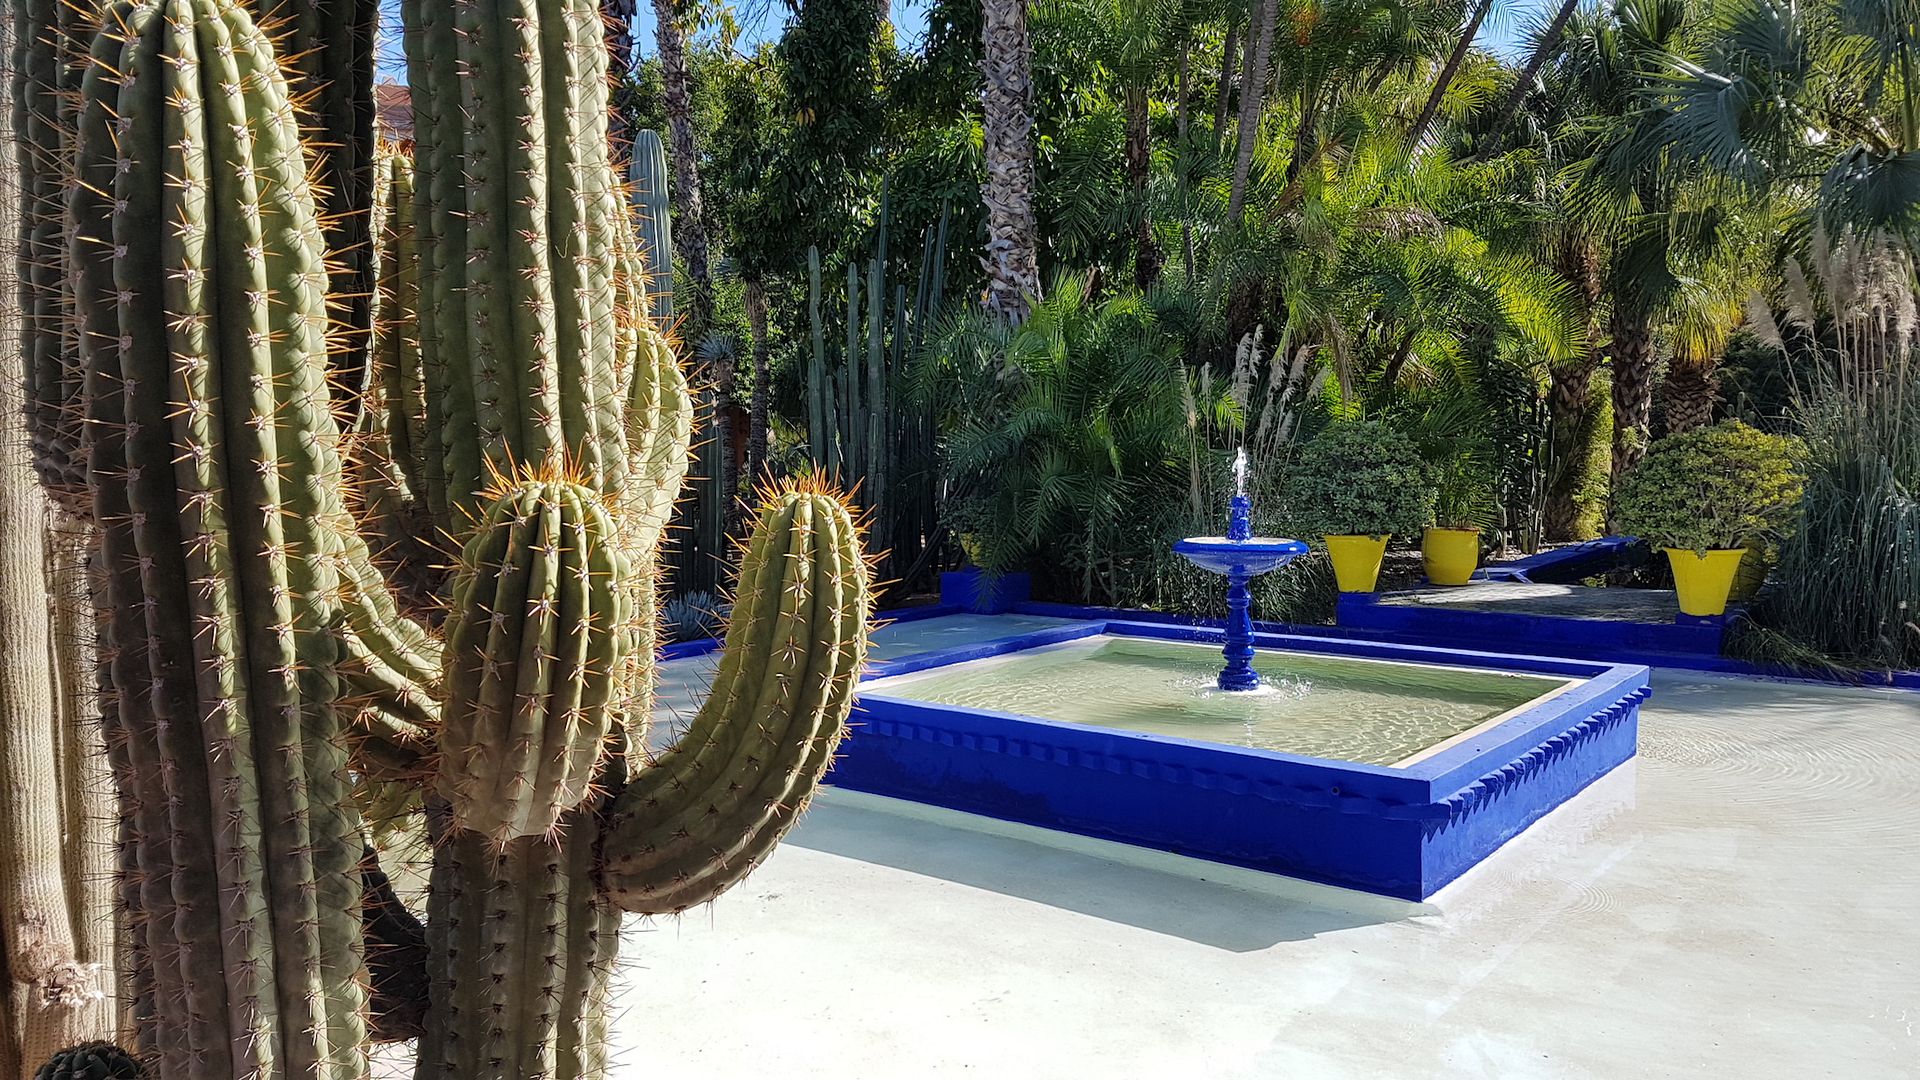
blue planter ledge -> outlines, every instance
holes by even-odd
[[[1414,900],[1426,899],[1552,809],[1635,754],[1639,705],[1649,692],[1647,668],[1261,633],[1256,646],[1366,658],[1487,667],[1581,680],[1426,759],[1403,768],[1370,766],[915,701],[864,688],[831,781],[840,786]],[[1221,639],[1217,629],[1108,619],[875,664],[875,678],[1101,633],[1211,642]]]
[[[1616,662],[1664,663],[1681,658],[1719,658],[1723,653],[1726,617],[1704,619],[1681,616],[1676,610],[1674,620],[1660,623],[1554,615],[1534,615],[1517,612],[1464,610],[1444,605],[1383,604],[1379,593],[1341,593],[1335,618],[1340,626],[1419,644],[1456,645],[1495,650],[1522,644],[1529,651],[1576,658]]]
[[[1031,579],[1028,573],[1007,573],[992,577],[978,567],[968,567],[957,571],[943,572],[940,576],[940,603],[972,614],[1005,614],[1031,598]]]

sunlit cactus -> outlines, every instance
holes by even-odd
[[[420,1077],[573,1079],[604,1074],[606,1006],[622,911],[671,912],[714,898],[764,857],[810,799],[842,734],[864,651],[871,592],[859,528],[840,496],[809,484],[770,493],[748,543],[717,693],[682,741],[657,759],[647,752],[660,541],[686,473],[693,410],[679,362],[651,317],[636,227],[607,151],[604,41],[596,3],[405,3],[419,140],[417,167],[391,151],[378,162],[376,336],[364,384],[339,379],[340,264],[322,212],[305,70],[285,71],[290,43],[237,0],[114,0],[75,36],[87,43],[66,154],[59,294],[84,377],[53,396],[86,422],[86,479],[102,545],[98,589],[112,761],[126,829],[121,872],[140,1051],[159,1076],[347,1079],[365,1075],[371,996],[385,1037],[418,1034]],[[383,875],[367,864],[362,808],[423,809],[434,845],[423,964],[426,1001],[391,959],[368,967],[367,942],[421,950]],[[440,609],[430,621],[406,617],[387,578],[393,537],[410,531],[454,570],[406,583],[407,610]]]

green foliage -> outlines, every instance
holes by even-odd
[[[1784,319],[1758,318],[1761,338],[1786,353],[1801,377],[1792,416],[1807,441],[1805,493],[1791,532],[1781,545],[1776,588],[1760,597],[1753,614],[1760,631],[1743,642],[1769,658],[1858,669],[1914,669],[1920,663],[1920,470],[1920,354],[1916,353],[1914,263],[1909,247],[1884,233],[1865,236],[1849,231],[1831,242],[1817,231],[1807,266],[1790,265]]]
[[[1288,469],[1283,488],[1283,519],[1293,534],[1312,539],[1327,535],[1380,535],[1415,536],[1433,520],[1437,492],[1434,468],[1423,459],[1411,438],[1381,421],[1345,421],[1334,423],[1303,445]]]
[[[1777,540],[1792,520],[1802,494],[1800,463],[1804,450],[1798,439],[1766,434],[1735,420],[1666,438],[1654,443],[1643,461],[1626,475],[1617,495],[1614,516],[1622,529],[1658,546],[1701,551],[1749,547],[1762,548]]]
[[[1184,510],[1186,409],[1176,336],[1161,325],[1152,302],[1135,294],[1094,302],[1078,278],[1058,277],[1026,322],[1013,329],[981,313],[963,316],[936,336],[919,366],[922,392],[945,404],[947,469],[960,487],[952,518],[985,568],[1005,571],[1042,558],[1069,573],[1087,599],[1111,600],[1116,595],[1130,557],[1166,543]]]

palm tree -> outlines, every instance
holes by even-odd
[[[1247,187],[1264,107],[1275,25],[1279,17],[1279,0],[1260,0],[1250,11],[1245,63],[1242,75],[1236,158],[1228,205],[1228,219],[1235,227],[1242,222]]]
[[[1575,210],[1604,252],[1602,278],[1610,304],[1608,326],[1614,419],[1611,476],[1615,482],[1643,457],[1649,437],[1656,365],[1655,331],[1687,284],[1677,269],[1684,260],[1702,261],[1719,243],[1724,214],[1713,189],[1653,135],[1667,120],[1660,73],[1686,54],[1687,10],[1683,0],[1616,0],[1605,10],[1578,15],[1569,27],[1554,81],[1560,94],[1576,95],[1580,104],[1568,143],[1580,156],[1573,165]]]
[[[609,119],[609,143],[617,160],[625,160],[632,139],[630,105],[630,81],[634,64],[634,43],[632,28],[638,9],[638,0],[602,0],[602,11],[608,55],[608,76],[614,90]]]
[[[691,90],[682,15],[677,0],[654,0],[657,43],[661,61],[664,104],[675,176],[671,194],[675,212],[673,236],[693,293],[687,306],[687,320],[691,334],[703,333],[711,319],[712,289]]]
[[[986,307],[1015,323],[1022,321],[1040,294],[1037,223],[1034,212],[1035,153],[1031,45],[1027,28],[1025,0],[982,0],[983,143],[986,177],[981,193],[987,210]]]
[[[1734,219],[1745,227],[1706,263],[1683,274],[1683,285],[1673,301],[1666,330],[1670,353],[1658,398],[1667,434],[1693,430],[1710,424],[1719,398],[1719,367],[1731,336],[1745,323],[1749,302],[1762,290],[1768,243],[1777,233],[1774,220],[1757,212]]]
[[[1492,6],[1492,0],[1478,0],[1466,25],[1461,32],[1453,50],[1435,80],[1420,113],[1410,128],[1407,140],[1410,146],[1418,144],[1434,118],[1447,91],[1472,45],[1484,20]]]
[[[1552,19],[1536,34],[1527,65],[1517,77],[1495,123],[1483,145],[1495,149],[1517,115],[1526,96],[1535,87],[1540,71],[1559,49],[1563,34],[1581,0],[1564,0]]]
[[[1162,70],[1162,60],[1176,31],[1177,4],[1172,0],[1105,0],[1088,8],[1086,31],[1106,67],[1120,85],[1124,131],[1123,154],[1135,251],[1135,285],[1145,291],[1156,281],[1164,259],[1154,238],[1147,194],[1153,166],[1150,133],[1149,96]],[[1186,123],[1182,100],[1180,124]]]

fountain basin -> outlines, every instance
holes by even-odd
[[[1415,900],[1426,898],[1636,752],[1638,704],[1647,694],[1647,668],[1268,634],[1255,634],[1253,663],[1270,685],[1252,694],[1208,690],[1220,630],[1156,623],[1096,619],[1067,627],[882,661],[860,690],[853,731],[829,780],[841,786]]]
[[[1173,543],[1173,551],[1199,567],[1219,574],[1252,576],[1266,573],[1284,566],[1308,552],[1309,546],[1301,541],[1279,538],[1256,537],[1246,540],[1234,540],[1224,537],[1191,537]]]

